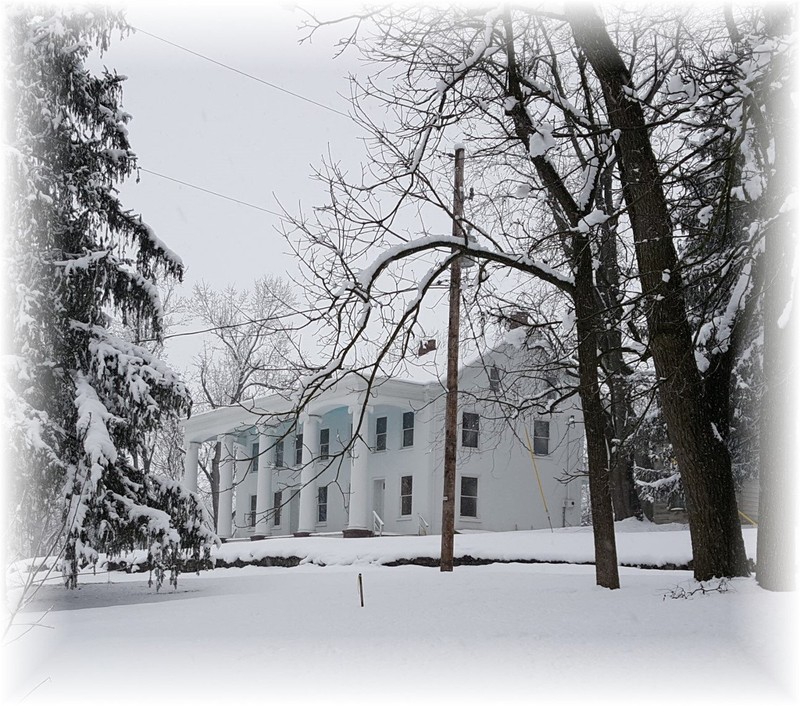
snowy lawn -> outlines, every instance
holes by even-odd
[[[502,564],[457,567],[451,575],[421,566],[384,567],[374,563],[340,564],[332,566],[262,567],[231,568],[181,576],[177,591],[148,589],[146,575],[117,573],[86,577],[75,592],[47,585],[17,622],[43,622],[4,648],[6,703],[42,704],[83,703],[239,703],[248,702],[381,704],[394,703],[529,703],[546,698],[556,704],[613,699],[618,703],[794,703],[797,696],[796,596],[763,592],[750,578],[731,581],[728,590],[672,599],[675,590],[697,588],[688,571],[621,568],[622,589],[613,592],[594,586],[594,567],[565,564]],[[648,533],[681,545],[685,532]],[[362,573],[366,606],[359,607],[357,574]],[[510,546],[529,533],[507,533]],[[325,539],[294,540],[298,549]],[[481,535],[459,535],[467,546]],[[569,537],[578,533],[556,532],[555,537]]]

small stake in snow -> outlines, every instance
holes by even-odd
[[[360,572],[358,575],[358,583],[360,599],[360,603],[362,608],[364,607],[364,601],[363,586],[362,575]]]

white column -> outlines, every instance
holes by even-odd
[[[220,463],[220,481],[218,507],[217,533],[220,538],[230,538],[233,534],[233,484],[235,472],[235,450],[234,436],[230,434],[225,434],[223,441],[222,457]]]
[[[193,493],[197,493],[198,464],[199,442],[191,441],[186,444],[186,450],[184,462],[184,470],[183,483],[186,489]]]
[[[257,516],[255,528],[255,535],[269,535],[269,527],[267,514],[271,506],[272,500],[272,484],[273,464],[270,459],[273,458],[275,441],[276,437],[265,428],[262,428],[259,435],[259,445],[256,510]]]
[[[303,440],[301,482],[298,532],[305,533],[314,531],[316,523],[316,497],[315,466],[314,459],[318,456],[320,419],[317,415],[308,414],[303,416]]]
[[[353,434],[354,439],[351,448],[350,494],[349,501],[348,530],[370,530],[372,525],[367,515],[369,506],[369,475],[368,471],[369,459],[369,449],[362,437],[366,435],[368,410],[364,411],[364,421],[359,429],[358,422],[362,410],[361,406],[348,408],[352,418]]]

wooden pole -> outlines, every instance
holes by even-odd
[[[458,421],[457,417],[459,332],[460,326],[460,301],[461,275],[460,258],[455,256],[450,267],[449,311],[447,357],[447,383],[445,421],[445,436],[443,488],[442,524],[440,571],[453,571],[457,439]],[[457,147],[455,151],[455,167],[452,233],[454,237],[464,237],[462,225],[464,197],[463,183],[464,179],[464,147]]]

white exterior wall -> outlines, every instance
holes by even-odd
[[[428,462],[427,431],[425,420],[425,410],[420,409],[421,403],[415,406],[385,405],[374,405],[368,419],[369,427],[367,438],[371,451],[369,460],[370,514],[375,510],[374,480],[385,479],[383,510],[384,531],[389,533],[408,534],[417,534],[419,527],[418,515],[422,514],[429,523],[430,512],[429,502],[425,492],[427,484]],[[406,517],[401,515],[400,489],[402,476],[412,476],[412,513]],[[414,445],[402,448],[402,420],[403,412],[415,412]],[[387,442],[385,451],[375,451],[375,439],[376,419],[383,416],[387,417]]]
[[[252,444],[258,438],[247,435],[239,435],[236,440],[237,446],[237,460],[235,468],[234,484],[233,525],[233,537],[238,538],[248,536],[253,533],[253,528],[249,526],[247,517],[250,512],[250,495],[256,495],[257,483],[257,472],[251,472]]]
[[[489,531],[543,529],[549,526],[526,438],[525,426],[533,442],[533,421],[540,418],[550,423],[549,454],[534,456],[553,528],[580,524],[580,480],[563,485],[557,479],[583,465],[583,421],[578,407],[540,416],[531,413],[512,427],[502,418],[496,394],[490,390],[487,368],[496,361],[498,366],[514,370],[506,349],[495,357],[464,367],[461,372],[456,491],[456,529]],[[421,517],[429,524],[428,533],[441,533],[441,521],[445,396],[440,382],[424,386],[418,383],[391,381],[375,388],[369,398],[362,433],[368,445],[368,517],[371,530],[375,480],[384,480],[383,507],[384,533],[419,534]],[[348,526],[351,458],[343,450],[350,442],[352,417],[347,408],[355,403],[360,392],[339,393],[332,399],[321,398],[309,412],[319,416],[319,429],[329,429],[329,458],[314,460],[314,533],[339,532]],[[285,468],[271,468],[272,491],[283,491],[280,525],[269,518],[267,535],[286,535],[298,530],[299,497],[289,500],[300,488],[300,467],[295,464],[295,431],[290,432],[283,441]],[[255,466],[247,460],[237,462],[235,537],[247,537],[255,532],[246,521],[252,495],[257,495],[257,472],[245,472]],[[231,410],[218,410],[191,421],[197,430],[192,437],[187,430],[187,441],[201,441],[200,433],[228,433],[232,422]],[[461,476],[478,478],[477,518],[461,516]],[[478,412],[480,419],[479,448],[463,448],[461,425],[463,411]],[[258,439],[255,421],[238,421],[239,459],[252,457],[252,444]],[[540,394],[530,380],[519,383],[509,374],[501,393],[509,398]],[[413,482],[411,515],[401,516],[401,477],[411,475]],[[402,415],[409,411],[415,412],[414,446],[402,448]],[[376,451],[376,419],[387,417],[386,451]],[[328,486],[327,521],[318,522],[317,489]],[[279,435],[287,432],[288,421],[271,429]],[[267,450],[271,466],[275,466],[275,449]],[[265,506],[272,508],[271,496]],[[258,403],[268,405],[271,398]]]

